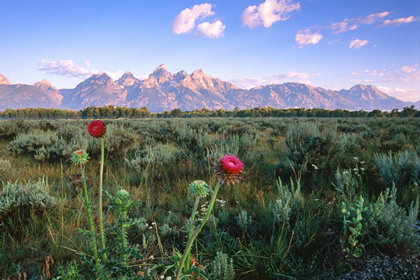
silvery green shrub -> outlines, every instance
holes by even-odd
[[[37,210],[43,209],[46,210],[52,209],[56,205],[56,201],[53,197],[49,195],[49,191],[50,187],[46,179],[42,179],[34,182],[29,182],[25,184],[17,181],[16,183],[9,182],[4,186],[0,196],[0,216],[4,216],[19,209],[28,210],[34,209]]]
[[[390,152],[388,153],[378,153],[374,154],[375,161],[379,168],[381,176],[384,181],[388,186],[392,186],[394,184],[398,187],[403,186],[419,184],[420,180],[420,158],[416,151],[412,150],[404,150],[406,151],[395,153]]]

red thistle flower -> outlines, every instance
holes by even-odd
[[[99,120],[94,120],[89,123],[87,127],[88,133],[92,136],[96,138],[100,138],[104,136],[106,132],[106,124],[103,122]]]
[[[232,155],[227,155],[220,158],[215,167],[215,173],[219,178],[219,179],[228,184],[233,184],[238,182],[242,177],[241,175],[243,171],[243,164],[241,160],[236,157]]]

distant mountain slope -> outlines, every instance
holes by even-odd
[[[33,85],[15,84],[0,84],[0,110],[4,110],[7,108],[28,108],[30,107],[35,108],[39,107],[46,108],[60,108],[62,103],[63,96],[58,93],[58,90],[53,87],[47,82],[44,80]]]
[[[128,107],[146,107],[152,112],[161,112],[179,108],[184,111],[206,108],[211,110],[220,109],[233,110],[236,106],[240,109],[260,107],[288,108],[292,107],[358,110],[369,110],[378,109],[383,110],[402,109],[406,106],[420,106],[420,101],[416,103],[404,102],[393,97],[387,95],[374,86],[370,85],[356,85],[348,90],[333,91],[300,83],[289,83],[260,86],[247,90],[239,88],[232,84],[207,75],[201,70],[197,70],[190,74],[183,71],[173,74],[167,71],[166,65],[162,64],[151,73],[148,78],[141,80],[129,72],[124,73],[121,78],[115,81],[105,73],[93,75],[79,84],[73,89],[57,89],[45,80],[38,82],[33,85],[11,84],[6,77],[0,74],[0,110],[33,107],[56,108],[78,110],[91,106],[100,107],[110,105]]]
[[[377,109],[389,110],[395,108],[402,108],[407,105],[407,103],[397,99],[398,98],[391,97],[382,92],[377,88],[373,86],[369,85],[359,85],[352,86],[349,90],[341,90],[337,92],[345,98],[357,104],[358,109],[370,110]]]

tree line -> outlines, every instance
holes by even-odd
[[[246,109],[240,110],[236,108],[230,111],[222,109],[211,110],[207,108],[184,111],[178,108],[160,113],[152,113],[145,107],[138,108],[116,107],[110,105],[101,107],[91,106],[79,111],[50,108],[38,108],[8,109],[0,112],[0,119],[78,119],[109,118],[113,119],[120,118],[189,118],[212,117],[237,117],[241,118],[248,117],[310,117],[331,118],[354,117],[420,117],[420,111],[415,109],[415,105],[404,107],[401,111],[394,108],[391,112],[378,110],[366,111],[362,110],[352,111],[340,109],[331,110],[320,108],[307,109],[305,108],[298,108],[278,109],[270,107]]]

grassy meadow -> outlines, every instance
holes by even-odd
[[[234,155],[244,162],[243,178],[237,184],[221,186],[212,214],[195,241],[190,258],[191,267],[183,279],[332,279],[350,270],[357,259],[367,253],[400,254],[419,253],[420,237],[417,227],[420,189],[420,118],[208,118],[194,119],[173,118],[169,119],[104,119],[108,129],[104,137],[105,159],[103,177],[103,215],[105,227],[106,248],[100,250],[101,270],[108,279],[175,279],[181,256],[187,242],[195,200],[187,189],[194,180],[204,180],[211,188],[219,181],[214,175],[214,166],[222,155]],[[86,150],[90,157],[85,166],[85,177],[95,225],[99,219],[98,194],[101,148],[100,141],[88,134],[86,127],[90,120],[0,120],[0,279],[97,279],[98,271],[93,260],[92,241],[83,193],[80,167],[69,160],[75,150]],[[116,193],[122,189],[129,193],[132,203],[124,214],[116,203]],[[199,198],[196,222],[203,218],[209,204],[209,197]]]

